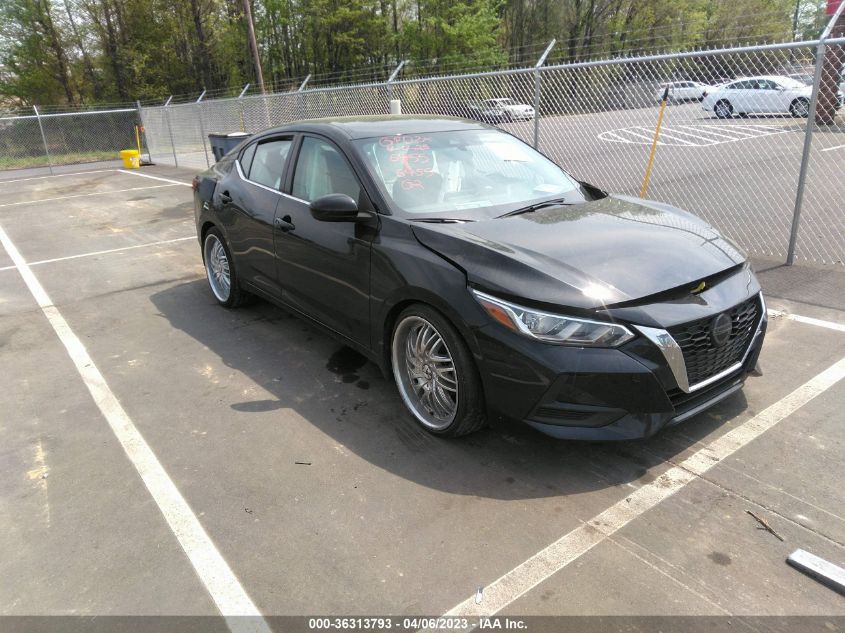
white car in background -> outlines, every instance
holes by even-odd
[[[491,98],[483,101],[481,105],[486,109],[494,110],[498,110],[504,113],[505,117],[510,120],[532,120],[535,116],[535,109],[530,105],[518,103],[511,98]]]
[[[667,87],[669,88],[668,99],[671,102],[696,101],[702,100],[707,90],[712,90],[711,86],[697,81],[677,81],[660,84],[656,93],[657,100],[661,101]]]
[[[795,117],[808,117],[812,87],[790,77],[773,75],[742,78],[735,80],[707,93],[702,102],[702,107],[705,111],[714,112],[718,118],[729,118],[734,115],[757,113],[776,114],[790,114]],[[838,98],[840,108],[842,103],[841,91]]]

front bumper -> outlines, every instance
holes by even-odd
[[[671,357],[647,336],[642,336],[616,349],[580,348],[550,345],[530,340],[492,324],[478,329],[476,333],[481,358],[479,362],[489,406],[495,412],[524,422],[546,434],[561,439],[599,440],[624,440],[648,437],[664,428],[684,422],[740,390],[747,375],[757,364],[767,325],[765,306],[760,297],[760,316],[753,327],[753,332],[739,359],[707,380],[691,386],[670,361]],[[760,291],[758,286],[754,291],[739,298],[736,302],[747,301]]]

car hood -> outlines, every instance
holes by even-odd
[[[557,206],[506,218],[451,224],[413,224],[413,233],[422,244],[464,270],[470,283],[490,292],[535,302],[584,309],[592,309],[641,298],[689,284],[691,289],[700,280],[745,262],[743,254],[714,229],[696,217],[667,205],[623,196],[610,196],[599,200],[570,206]]]

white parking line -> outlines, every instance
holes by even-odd
[[[845,148],[845,144],[841,145],[840,145],[827,148],[821,150],[821,152],[826,152],[834,150],[839,149]]]
[[[11,183],[16,183],[37,180],[71,176],[78,176],[98,173],[113,172],[118,170],[112,169],[101,169],[97,170],[92,170],[80,172],[75,172],[31,177],[16,179],[4,180],[0,179],[0,185]]]
[[[151,185],[149,186],[99,192],[93,192],[50,198],[22,201],[12,203],[0,204],[0,208],[47,202],[51,202],[77,198],[112,194],[161,188],[173,186],[171,183],[164,185]],[[177,184],[185,184],[183,183],[174,183]]]
[[[845,332],[845,324],[844,324],[793,314],[778,310],[769,309],[767,312],[772,317],[786,318],[793,321],[825,328],[841,332]]]
[[[756,138],[767,135],[759,130],[752,130],[744,129],[740,126],[734,125],[725,125],[721,127],[725,132],[732,136],[734,141],[741,140],[745,140],[751,138]]]
[[[660,138],[666,139],[666,138],[675,140],[685,145],[692,146],[697,144],[685,139],[674,136],[676,130],[668,128],[661,128]],[[649,133],[649,131],[647,128],[640,126],[639,129]],[[652,133],[653,136],[653,130]]]
[[[779,127],[763,125],[744,125],[723,124],[719,125],[678,125],[661,127],[660,142],[668,146],[695,147],[704,147],[759,138],[787,133],[794,130]],[[598,134],[598,138],[605,141],[635,144],[649,144],[653,137],[653,132],[644,126],[632,126],[603,132]],[[642,129],[646,131],[648,135],[641,134]],[[692,141],[689,136],[697,140]]]
[[[622,129],[613,131],[608,133],[621,137],[621,132],[644,140],[649,142],[649,143],[653,141],[653,131],[650,136],[641,134],[635,131],[638,128],[631,128],[627,129]],[[624,142],[641,144],[640,142],[635,140],[633,141],[625,139]],[[602,135],[599,135],[599,138],[602,138]],[[658,144],[662,144],[660,141]]]
[[[493,615],[509,605],[535,587],[555,574],[640,516],[674,494],[789,416],[801,407],[845,378],[845,357],[783,398],[742,424],[707,445],[651,482],[640,487],[630,495],[576,528],[484,588],[482,601],[477,603],[474,595],[448,611],[445,615],[464,617]]]
[[[631,141],[624,138],[615,132],[605,132],[598,136],[604,140],[609,140],[618,142],[629,143],[637,143],[635,141]]]
[[[732,141],[741,140],[734,136],[730,135],[723,132],[716,132],[711,129],[707,126],[691,126],[683,125],[679,127],[696,131],[703,134],[707,134],[727,139]]]
[[[675,135],[689,136],[704,142],[705,143],[691,143],[695,145],[707,145],[718,144],[720,141],[711,137],[701,136],[704,132],[696,129],[697,135],[681,129],[677,126],[672,128],[672,134]],[[688,126],[679,126],[683,128]],[[687,128],[691,130],[696,128]]]
[[[190,236],[186,237],[178,238],[116,248],[90,252],[73,255],[50,259],[28,262],[29,267],[74,259],[96,256],[120,252],[131,250],[151,247],[180,242],[188,240],[197,240],[196,236]],[[0,267],[0,271],[12,270],[17,267],[12,265],[10,266]]]
[[[29,290],[65,348],[93,399],[159,508],[199,577],[232,631],[250,631],[270,633],[270,628],[202,526],[190,507],[110,388],[81,341],[69,326],[4,230],[0,226],[0,242],[14,263]],[[252,616],[243,619],[236,616]]]
[[[191,183],[184,182],[152,175],[140,173],[133,171],[118,169],[117,172],[125,174],[157,180],[174,184],[179,185],[188,186],[192,186]]]

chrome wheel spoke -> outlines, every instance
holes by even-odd
[[[418,364],[419,359],[415,342],[409,334],[407,339],[406,346],[406,358],[410,364],[414,365]]]
[[[420,399],[423,405],[428,411],[430,413],[436,417],[435,407],[432,400],[432,392],[424,388]]]
[[[393,350],[394,373],[405,404],[422,424],[436,430],[441,430],[451,424],[457,414],[459,393],[456,367],[450,352],[441,334],[431,323],[419,316],[411,316],[403,320],[398,326],[394,335]]]
[[[426,347],[427,341],[431,335],[431,331],[430,327],[426,326],[419,329],[416,339],[416,353],[419,358],[424,358],[426,354]]]
[[[455,378],[453,368],[448,370],[436,370],[437,378],[438,382],[443,388],[454,392],[457,388],[457,382]]]
[[[423,337],[421,351],[423,355],[430,358],[432,351],[440,344],[441,340],[438,334],[434,329],[429,327],[427,332]]]
[[[205,257],[208,281],[214,294],[220,302],[224,302],[228,300],[231,289],[231,276],[228,258],[222,242],[213,234],[206,238],[205,247]]]
[[[434,389],[432,391],[432,400],[440,405],[441,410],[446,416],[455,405],[444,389],[439,383],[435,383]]]

